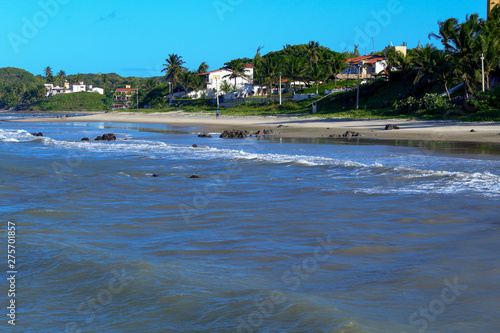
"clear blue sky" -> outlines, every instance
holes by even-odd
[[[430,32],[437,32],[437,21],[453,17],[464,21],[466,14],[477,13],[484,18],[486,14],[486,0],[424,0],[420,1],[396,0],[347,1],[329,0],[290,0],[286,1],[270,0],[188,0],[182,1],[162,0],[121,1],[111,0],[102,1],[88,0],[30,0],[14,1],[0,0],[0,67],[16,67],[25,69],[35,74],[41,74],[44,67],[49,66],[56,72],[62,69],[68,74],[85,73],[117,73],[124,76],[159,76],[165,58],[172,52],[181,55],[189,68],[196,70],[201,62],[206,61],[212,70],[220,68],[224,62],[241,57],[253,57],[258,46],[264,46],[262,54],[280,49],[286,44],[300,44],[315,40],[335,51],[352,50],[355,43],[360,45],[360,53],[370,52],[373,48],[371,39],[373,35],[376,50],[380,50],[390,43],[398,45],[406,41],[409,47],[415,47],[419,41],[424,44],[429,42],[427,37]]]

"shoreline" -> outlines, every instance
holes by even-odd
[[[259,116],[227,116],[221,115],[220,119],[203,113],[189,113],[181,111],[173,111],[168,113],[98,112],[81,112],[89,115],[83,116],[59,118],[54,117],[13,120],[5,120],[9,122],[31,123],[36,122],[102,122],[152,124],[163,124],[175,126],[201,127],[200,132],[221,132],[225,130],[238,129],[253,131],[273,129],[274,135],[286,138],[327,138],[331,135],[341,135],[348,131],[356,132],[361,134],[361,138],[389,140],[410,140],[500,143],[500,123],[495,122],[473,123],[467,122],[388,119],[348,119],[288,117],[271,116],[267,117]],[[400,130],[384,130],[387,124],[398,125]],[[73,114],[69,112],[59,112],[55,115]]]

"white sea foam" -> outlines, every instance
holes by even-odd
[[[378,178],[382,185],[375,187],[355,189],[359,192],[370,193],[402,193],[415,194],[480,192],[487,195],[500,196],[500,176],[489,172],[475,172],[471,173],[442,170],[420,169],[416,167],[384,165],[378,161],[369,165],[352,160],[348,157],[336,159],[331,157],[267,153],[262,153],[240,149],[205,147],[194,149],[190,146],[171,144],[158,141],[136,140],[121,140],[110,142],[95,141],[89,142],[56,140],[49,137],[37,138],[22,130],[0,130],[0,141],[7,142],[26,142],[38,140],[44,145],[77,151],[86,151],[90,153],[98,153],[143,156],[147,158],[165,158],[183,160],[243,160],[249,162],[294,165],[308,167],[324,166],[329,167],[338,167],[343,169],[342,174],[349,177],[364,178]],[[330,177],[338,177],[337,171]]]
[[[12,143],[25,142],[30,142],[35,140],[39,138],[31,135],[31,134],[24,130],[18,130],[0,129],[0,142],[8,142]]]

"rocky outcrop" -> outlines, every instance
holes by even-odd
[[[194,144],[193,143],[192,148],[198,148],[198,145]]]
[[[89,138],[85,138],[87,137],[83,138],[82,137],[81,141],[86,141],[86,142],[90,141]]]
[[[211,138],[213,137],[209,134],[203,133],[201,134],[199,134],[198,137],[203,138]]]
[[[477,131],[473,129],[470,130],[471,133],[475,133]]]
[[[194,174],[188,178],[193,179],[199,178],[199,176]]]
[[[99,136],[94,139],[97,141],[112,141],[116,140],[116,138],[115,134],[111,133],[110,133]]]
[[[43,133],[39,132],[40,133],[29,133],[33,136],[38,137],[43,137],[44,136]]]
[[[227,130],[223,132],[220,136],[220,138],[227,139],[234,139],[239,138],[237,139],[242,139],[246,138],[249,134],[249,132],[244,130],[239,130],[233,129],[235,130],[227,131]]]
[[[346,131],[344,134],[340,135],[336,135],[334,134],[329,136],[329,137],[334,138],[349,138],[347,139],[354,137],[361,137],[361,134],[357,132],[350,131]]]
[[[263,135],[269,135],[274,133],[273,130],[269,129],[270,130],[263,129],[265,130],[256,131],[258,132],[253,133],[253,135],[258,135],[256,136]]]
[[[389,124],[385,126],[385,130],[396,130],[400,129],[399,126],[390,124]]]

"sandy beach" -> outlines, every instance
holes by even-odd
[[[53,117],[16,120],[20,122],[101,122],[165,124],[183,126],[201,127],[204,132],[220,132],[224,130],[239,129],[252,131],[268,129],[272,129],[275,135],[283,137],[302,137],[315,138],[328,137],[332,135],[341,135],[347,131],[352,131],[360,133],[361,137],[366,138],[393,140],[421,140],[442,141],[487,142],[500,143],[500,123],[489,122],[481,123],[473,123],[450,121],[389,120],[356,120],[292,117],[222,116],[218,119],[213,116],[201,113],[188,113],[179,111],[164,113],[134,113],[130,112],[102,113],[96,113],[86,116],[58,118],[54,115]],[[387,124],[397,125],[400,130],[384,130]]]

